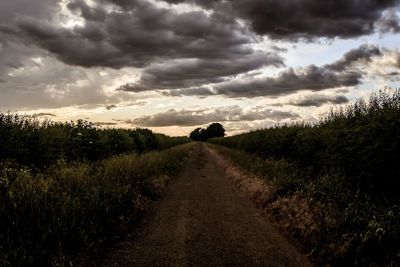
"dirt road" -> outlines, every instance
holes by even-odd
[[[114,253],[105,261],[104,266],[310,266],[308,260],[283,238],[271,224],[248,199],[244,197],[224,175],[224,170],[218,166],[212,156],[203,145],[199,145],[194,155],[190,158],[177,178],[173,181],[163,199],[156,203],[153,210],[141,227],[135,239],[120,244]]]

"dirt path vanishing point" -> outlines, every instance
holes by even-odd
[[[266,217],[262,216],[260,212],[225,176],[224,171],[216,162],[210,153],[205,149],[203,144],[199,144],[197,150],[185,165],[179,175],[170,185],[163,199],[155,203],[153,209],[139,228],[135,239],[119,244],[113,254],[104,262],[103,266],[307,266],[311,265],[305,256],[301,254],[279,234]]]

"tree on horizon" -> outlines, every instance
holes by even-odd
[[[223,126],[219,123],[211,123],[206,129],[202,128],[197,128],[191,132],[189,136],[192,140],[197,141],[205,141],[210,138],[217,137],[224,137],[225,135],[225,130]]]

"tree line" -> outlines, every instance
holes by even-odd
[[[206,141],[210,138],[219,137],[224,137],[225,135],[225,130],[221,124],[219,123],[212,123],[206,128],[197,128],[191,132],[189,136],[192,140],[197,141]]]
[[[69,161],[84,160],[94,161],[106,158],[115,155],[135,152],[139,154],[154,150],[160,150],[191,141],[186,137],[171,137],[161,134],[157,134],[148,129],[105,129],[97,127],[92,122],[81,120],[61,123],[47,120],[40,120],[34,117],[8,113],[0,113],[0,162],[16,165],[15,164],[41,169],[49,166],[61,159]]]

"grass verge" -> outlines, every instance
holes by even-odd
[[[228,177],[258,206],[270,215],[277,226],[293,238],[303,243],[307,252],[316,263],[329,263],[334,266],[352,265],[373,266],[379,265],[390,266],[396,266],[400,259],[400,210],[399,205],[390,200],[390,202],[382,198],[374,198],[370,195],[354,189],[341,174],[333,173],[326,173],[313,180],[303,177],[303,172],[292,163],[285,160],[263,159],[253,154],[212,144],[207,144],[213,151],[212,152],[222,166],[224,166]]]
[[[84,256],[94,246],[112,238],[122,225],[137,220],[148,205],[150,201],[158,197],[165,187],[171,176],[175,174],[194,147],[196,143],[189,143],[158,152],[151,152],[141,155],[135,154],[116,156],[96,162],[80,162],[68,163],[61,161],[41,173],[32,173],[27,169],[12,168],[5,163],[0,168],[0,265],[24,266],[69,265],[73,263],[74,259]]]

